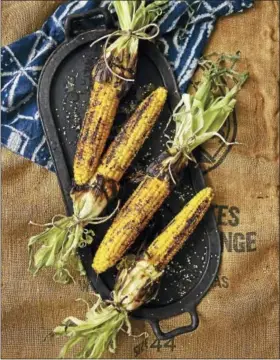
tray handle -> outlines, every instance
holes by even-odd
[[[80,14],[73,14],[68,16],[65,22],[65,37],[66,41],[72,38],[78,34],[73,34],[73,30],[75,30],[75,26],[74,23],[78,21],[84,21],[84,22],[88,21],[97,16],[102,16],[105,29],[107,29],[113,26],[113,22],[112,17],[110,13],[107,9],[99,7],[84,13]],[[85,32],[87,30],[85,29],[84,29]]]
[[[199,324],[199,320],[198,315],[195,308],[190,309],[186,312],[190,313],[191,319],[191,324],[187,326],[185,326],[179,327],[168,332],[163,332],[160,327],[160,321],[158,320],[149,320],[151,326],[154,333],[159,340],[168,340],[180,335],[194,331],[198,326]]]

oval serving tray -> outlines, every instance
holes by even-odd
[[[72,184],[72,166],[80,125],[86,109],[91,87],[91,71],[103,48],[101,42],[89,47],[92,42],[110,31],[112,21],[109,13],[103,9],[97,9],[84,14],[69,16],[65,27],[66,41],[56,49],[45,65],[39,81],[38,104],[46,136],[55,166],[68,214],[72,214],[72,204],[69,194]],[[192,331],[197,328],[199,320],[196,310],[196,306],[207,292],[216,276],[220,262],[221,246],[213,211],[210,209],[194,233],[168,266],[159,286],[159,290],[155,299],[131,314],[134,319],[144,319],[149,321],[158,339],[169,339],[175,336]],[[163,133],[168,120],[180,97],[170,66],[154,44],[144,40],[140,45],[136,80],[126,97],[122,100],[109,141],[113,138],[123,122],[128,116],[128,107],[131,111],[148,92],[161,85],[168,89],[168,99],[163,111],[149,138],[145,143],[121,183],[120,199],[123,204],[137,186],[129,178],[138,170],[144,170],[164,148],[166,140]],[[192,196],[205,186],[200,167],[190,164],[183,173],[181,181],[163,205],[147,228],[143,231],[130,251],[136,253],[153,239],[181,209]],[[112,222],[108,222],[94,228],[96,235],[93,245],[79,250],[82,262],[92,287],[104,298],[109,298],[117,272],[115,267],[98,276],[91,267],[94,252]],[[181,314],[187,312],[191,314],[191,324],[164,333],[160,327],[160,320]],[[100,30],[89,30],[93,17],[101,21]],[[112,202],[105,213],[109,214],[116,204]]]

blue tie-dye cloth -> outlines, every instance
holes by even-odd
[[[42,125],[37,106],[36,97],[39,76],[45,62],[58,45],[64,41],[65,34],[64,23],[67,16],[74,13],[81,13],[92,9],[98,5],[95,0],[71,1],[58,7],[54,13],[43,25],[41,29],[1,49],[2,76],[1,103],[2,120],[1,129],[1,139],[2,145],[15,152],[50,170],[55,171],[43,131]],[[170,0],[170,7],[163,17],[159,20],[160,32],[159,46],[171,64],[175,73],[180,90],[185,90],[195,70],[199,58],[214,27],[216,19],[220,16],[225,16],[252,6],[254,0]],[[100,6],[107,6],[111,1],[103,1]]]

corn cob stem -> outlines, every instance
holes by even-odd
[[[71,337],[62,349],[60,356],[63,357],[69,349],[78,343],[83,342],[82,350],[79,356],[85,358],[100,357],[105,350],[110,349],[114,351],[116,347],[116,337],[119,331],[126,325],[128,329],[128,334],[131,335],[131,326],[128,318],[128,314],[153,298],[158,281],[162,275],[166,266],[171,260],[197,226],[208,209],[210,205],[213,195],[212,189],[206,188],[197,194],[181,211],[158,237],[151,244],[141,258],[121,270],[118,277],[112,293],[113,300],[108,302],[99,300],[86,314],[86,320],[84,321],[71,317],[64,320],[61,325],[54,329],[54,335]]]
[[[50,266],[56,269],[54,280],[59,282],[66,283],[73,279],[69,269],[71,266],[81,271],[82,269],[81,264],[78,260],[76,254],[77,249],[91,243],[95,232],[84,229],[87,224],[95,225],[106,221],[114,212],[108,217],[98,217],[106,207],[108,203],[115,195],[118,192],[120,180],[150,132],[162,109],[166,100],[167,92],[164,88],[158,88],[147,97],[139,106],[135,112],[126,123],[118,134],[105,154],[95,174],[90,180],[88,185],[76,186],[72,189],[71,194],[73,205],[74,215],[71,217],[64,217],[58,220],[53,219],[52,224],[47,224],[46,229],[43,233],[30,238],[28,245],[30,259],[29,270],[35,275],[43,267]],[[37,245],[41,246],[33,256],[34,248]]]

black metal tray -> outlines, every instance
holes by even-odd
[[[69,194],[72,184],[72,165],[79,129],[87,104],[91,83],[91,71],[100,53],[102,42],[90,47],[90,43],[108,32],[107,28],[111,26],[110,14],[101,8],[85,14],[70,16],[66,24],[66,40],[49,58],[42,72],[39,83],[38,106],[64,198],[68,214],[72,214],[72,205]],[[199,320],[196,310],[196,306],[207,292],[216,276],[220,260],[221,246],[213,211],[211,208],[194,233],[168,267],[162,279],[156,299],[132,313],[133,318],[148,320],[159,339],[169,339],[175,336],[192,331],[197,328]],[[163,84],[169,92],[167,103],[151,135],[140,151],[122,182],[119,197],[123,203],[137,186],[130,181],[129,176],[139,169],[145,169],[164,148],[166,140],[163,136],[163,131],[171,113],[180,98],[173,74],[168,63],[153,43],[146,41],[140,43],[138,66],[136,80],[128,94],[122,101],[109,142],[127,117],[125,109],[141,99],[144,91]],[[205,186],[200,167],[190,164],[184,172],[182,180],[158,212],[151,223],[139,237],[131,251],[136,253],[140,247],[152,240],[179,211],[193,195]],[[91,266],[94,252],[109,226],[111,221],[95,227],[96,238],[92,246],[79,250],[81,258],[92,287],[104,298],[109,298],[117,273],[115,268],[109,270],[105,273],[97,276]],[[188,311],[191,316],[191,325],[178,328],[164,334],[159,326],[159,321]],[[91,18],[97,17],[101,24],[99,30],[85,31],[91,23]],[[112,203],[105,212],[110,214],[116,203]]]

